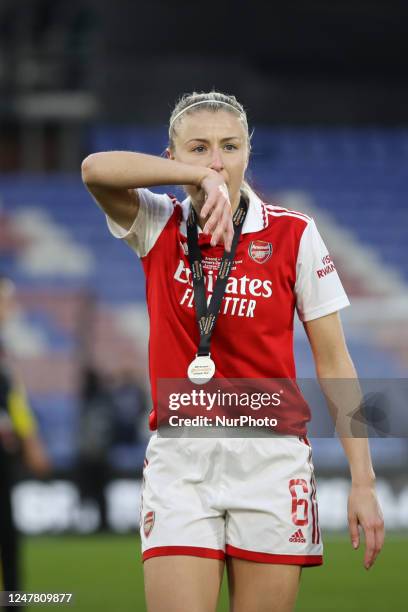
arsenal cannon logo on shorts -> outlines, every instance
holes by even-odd
[[[150,534],[154,525],[155,518],[155,514],[154,511],[150,511],[145,514],[144,518],[143,527],[145,536],[148,537]]]
[[[251,258],[256,262],[262,264],[269,260],[273,252],[273,248],[271,243],[259,240],[254,240],[249,244],[248,252]]]

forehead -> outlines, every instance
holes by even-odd
[[[207,140],[220,139],[228,137],[245,137],[246,131],[238,113],[221,110],[215,111],[201,110],[182,116],[176,127],[176,137],[184,141],[194,138]]]

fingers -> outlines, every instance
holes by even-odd
[[[378,551],[377,554],[382,550],[384,543],[385,538],[385,534],[384,519],[383,521],[382,517],[378,523],[376,530],[376,546]]]
[[[359,547],[360,539],[358,525],[357,517],[354,515],[349,517],[349,531],[353,548],[356,549]]]
[[[348,517],[350,534],[354,549],[359,546],[359,525],[364,530],[365,538],[365,543],[364,566],[367,570],[373,565],[384,543],[384,522],[381,508],[378,502],[375,491],[372,486],[366,487],[353,486],[350,495],[348,505]]]
[[[208,234],[213,233],[218,226],[222,218],[225,206],[225,202],[217,202],[212,209],[209,214],[210,215],[204,227],[203,231]]]
[[[222,203],[223,207],[227,201],[229,204],[229,196],[227,188],[225,184],[219,185],[209,191],[206,201],[201,210],[201,215],[203,219],[210,213],[211,209],[219,203]]]
[[[212,234],[211,245],[214,246],[223,238],[226,251],[231,251],[231,248],[233,235],[232,210],[227,191],[219,186],[217,189],[210,193],[201,211],[201,216],[204,218],[209,215],[203,231],[208,234]]]
[[[234,233],[231,212],[230,208],[224,208],[220,221],[213,235],[211,243],[213,246],[218,243],[219,240],[222,236],[224,243],[225,251],[230,252]]]
[[[363,526],[366,540],[366,547],[364,559],[364,565],[366,569],[370,569],[374,563],[383,546],[384,540],[384,524],[382,518],[370,524]]]
[[[384,523],[382,517],[374,524],[375,542],[375,556],[373,562],[374,563],[378,555],[381,551],[383,547],[384,543],[385,534]]]
[[[374,528],[366,526],[363,527],[365,535],[366,544],[365,545],[364,566],[367,570],[371,567],[374,562],[376,555],[376,541]]]
[[[376,524],[366,523],[362,525],[365,536],[365,544],[364,567],[368,570],[373,564],[382,547],[384,539],[384,529],[377,528]],[[360,539],[357,516],[353,516],[349,518],[349,530],[352,543],[354,549],[357,549],[360,543]]]

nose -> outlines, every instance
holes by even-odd
[[[212,154],[211,165],[210,163],[210,168],[218,172],[223,171],[224,167],[222,156],[220,150],[217,148],[215,148]]]

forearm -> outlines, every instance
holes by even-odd
[[[82,164],[82,176],[84,183],[90,186],[96,186],[114,189],[131,189],[139,187],[149,187],[159,185],[195,185],[199,187],[203,179],[209,172],[208,168],[197,166],[146,154],[122,151],[115,151],[111,152],[103,152],[92,154],[85,159]]]
[[[343,359],[339,359],[331,365],[317,366],[317,373],[320,385],[326,397],[330,412],[335,420],[336,430],[349,464],[352,481],[354,485],[365,485],[374,483],[375,476],[372,464],[366,426],[351,416],[361,406],[362,394],[353,363],[348,355],[344,355]]]
[[[340,439],[349,463],[351,476],[353,484],[358,485],[369,485],[374,483],[375,479],[375,474],[372,464],[368,440],[368,438],[354,438],[342,437]]]

